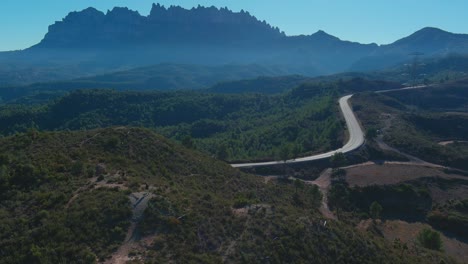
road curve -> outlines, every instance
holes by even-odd
[[[345,119],[349,133],[349,138],[347,143],[341,148],[324,153],[285,161],[277,161],[261,162],[251,163],[231,164],[231,166],[236,168],[265,166],[281,164],[297,163],[301,162],[325,159],[330,157],[339,152],[343,153],[347,153],[352,151],[358,148],[363,145],[365,141],[364,137],[364,133],[357,120],[349,104],[349,99],[354,95],[352,94],[341,97],[339,100],[340,108]],[[418,89],[430,87],[435,85],[420,85],[418,86],[414,86],[398,89],[382,90],[374,92],[376,93],[385,93],[398,91],[405,90]]]
[[[247,163],[235,164],[231,164],[232,167],[240,168],[247,167],[255,167],[273,165],[281,164],[298,163],[308,161],[319,160],[323,159],[328,158],[339,152],[343,153],[347,153],[356,149],[363,145],[364,141],[364,134],[349,104],[349,99],[353,96],[352,94],[344,96],[339,99],[339,103],[341,111],[345,119],[346,123],[349,133],[349,138],[346,144],[341,148],[324,153],[285,161],[276,161]]]

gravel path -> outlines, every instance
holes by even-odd
[[[147,208],[149,200],[155,195],[147,192],[137,192],[129,195],[129,198],[131,202],[133,215],[130,226],[127,232],[127,234],[123,243],[110,259],[104,262],[106,264],[123,264],[132,259],[129,256],[130,251],[135,248],[138,247],[139,235],[136,228],[138,223],[143,215],[145,209]]]

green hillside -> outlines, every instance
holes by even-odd
[[[210,94],[195,92],[121,92],[106,90],[87,90],[77,91],[41,106],[33,107],[21,105],[4,105],[0,111],[0,131],[4,134],[25,131],[30,127],[42,130],[79,130],[122,125],[151,127],[168,137],[181,141],[185,140],[196,148],[217,156],[222,159],[266,159],[278,157],[280,149],[285,148],[298,152],[327,150],[342,144],[343,133],[336,96],[331,89],[312,87],[316,92],[309,94],[298,92],[293,94],[273,95],[245,94],[236,95]]]
[[[225,164],[171,142],[146,129],[130,129],[121,127],[81,132],[31,132],[0,139],[1,166],[0,181],[0,196],[0,263],[93,263],[111,256],[123,241],[130,224],[135,225],[140,238],[151,242],[130,253],[150,263],[201,263],[238,262],[257,263],[266,260],[272,263],[296,262],[343,263],[440,263],[442,256],[422,250],[407,251],[402,254],[378,237],[358,232],[352,227],[336,221],[329,221],[327,226],[317,209],[321,198],[317,187],[273,180],[266,182],[263,178],[245,174]],[[144,191],[152,196],[141,218],[131,220],[132,208],[128,197]]]
[[[183,142],[188,146],[196,148],[224,160],[236,161],[245,160],[268,160],[326,151],[342,146],[344,137],[344,125],[337,102],[340,95],[364,91],[398,88],[399,84],[380,81],[373,81],[360,78],[331,82],[317,82],[303,83],[278,94],[260,94],[247,82],[238,86],[236,94],[216,93],[212,94],[200,91],[147,92],[102,90],[77,90],[40,105],[20,104],[7,104],[0,107],[0,133],[4,135],[26,131],[30,128],[41,130],[80,130],[118,126],[140,126],[154,129],[165,136]],[[290,78],[282,78],[286,86],[293,85]],[[267,82],[271,79],[257,79],[259,83]]]
[[[364,126],[369,129],[383,130],[382,139],[393,147],[424,160],[434,163],[468,170],[468,150],[463,142],[468,140],[468,118],[467,114],[468,110],[466,103],[468,99],[468,83],[466,78],[456,81],[421,89],[407,90],[381,94],[373,94],[367,93],[358,95],[353,98],[353,106]],[[438,142],[453,141],[457,144],[442,145]]]

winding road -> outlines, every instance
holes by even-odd
[[[284,161],[282,160],[278,161],[260,162],[249,163],[231,164],[232,167],[239,168],[253,167],[268,166],[280,164],[284,164],[297,163],[309,161],[319,160],[329,158],[335,154],[340,152],[343,153],[347,153],[357,149],[364,144],[365,140],[363,131],[356,117],[349,104],[349,99],[354,95],[352,94],[341,97],[339,100],[339,103],[341,111],[345,119],[348,131],[349,138],[346,144],[342,147],[338,149],[330,151],[325,153],[304,157]],[[405,90],[416,89],[428,87],[429,86],[419,86],[407,87],[399,89],[386,90],[376,91],[376,93],[384,93]]]
[[[343,153],[347,153],[352,151],[360,147],[365,141],[363,132],[349,104],[349,99],[353,96],[352,94],[344,96],[339,99],[339,105],[346,122],[347,128],[349,132],[349,138],[347,143],[341,148],[324,153],[300,158],[283,161],[276,161],[262,162],[252,163],[232,164],[230,165],[237,168],[250,167],[254,167],[290,163],[298,163],[307,161],[311,161],[325,159],[330,157],[339,152]]]

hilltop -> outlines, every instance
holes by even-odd
[[[294,185],[287,181],[266,181],[262,178],[242,173],[226,164],[173,143],[145,129],[119,127],[81,132],[30,132],[0,139],[1,163],[0,186],[1,191],[0,217],[0,263],[50,262],[93,263],[107,258],[149,260],[160,262],[192,262],[215,263],[258,262],[265,258],[275,262],[303,262],[316,261],[322,263],[339,262],[346,258],[346,263],[403,263],[412,262],[439,263],[444,257],[422,249],[400,252],[382,239],[369,233],[362,233],[339,221],[329,221],[327,225],[317,209],[321,198],[318,188],[310,185]],[[145,206],[130,206],[133,197],[138,197]],[[131,240],[123,244],[127,232]],[[118,248],[118,253],[127,252],[123,255],[113,255]],[[450,259],[445,259],[445,263],[452,263]]]

